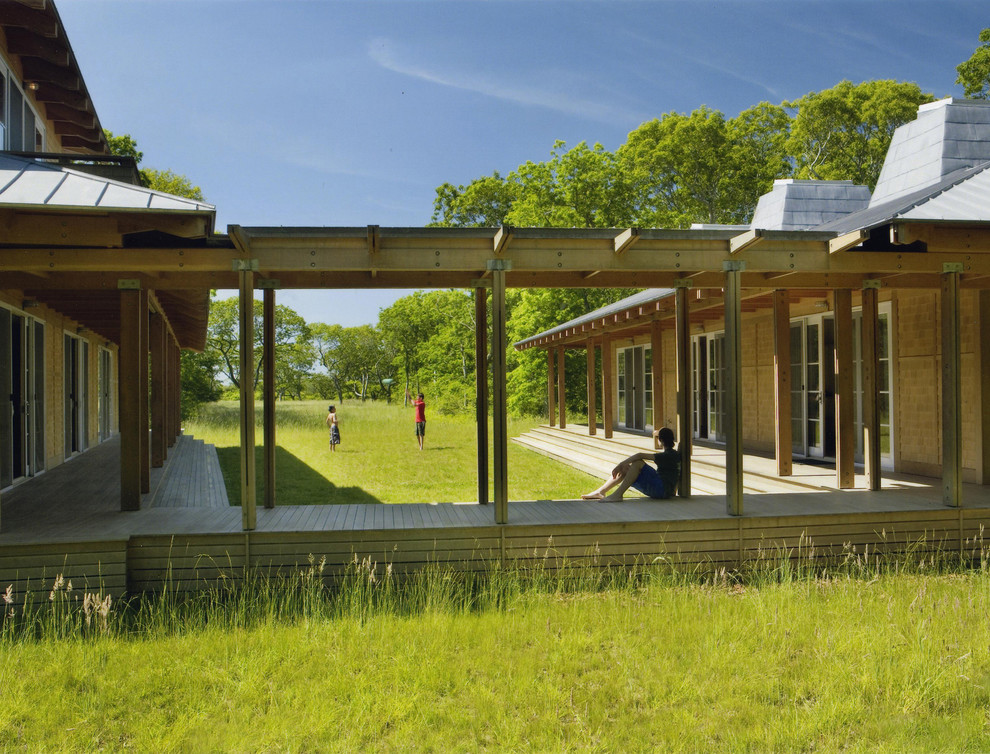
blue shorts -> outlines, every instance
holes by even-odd
[[[642,468],[636,479],[630,486],[650,498],[657,499],[663,499],[667,497],[665,493],[665,486],[658,472],[653,466],[644,463]]]

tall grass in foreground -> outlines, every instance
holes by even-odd
[[[954,555],[918,551],[897,557],[851,549],[828,563],[806,551],[797,565],[780,553],[764,555],[757,567],[741,571],[676,569],[663,560],[625,568],[601,569],[555,560],[551,544],[532,568],[491,566],[484,574],[467,574],[439,565],[407,578],[380,564],[355,561],[339,580],[326,580],[319,558],[284,578],[255,572],[242,581],[222,580],[205,592],[181,596],[168,588],[130,603],[110,604],[105,623],[83,609],[65,581],[47,587],[23,613],[19,604],[0,630],[0,750],[275,751],[584,751],[593,752],[684,751],[990,751],[990,578],[982,552],[969,564]]]
[[[310,555],[308,567],[274,573],[255,568],[243,573],[233,569],[195,591],[177,591],[167,579],[160,590],[115,603],[110,595],[77,590],[61,575],[16,599],[11,585],[0,596],[4,612],[0,618],[0,643],[51,639],[169,635],[217,627],[244,629],[263,624],[285,624],[300,621],[329,621],[443,612],[451,614],[497,612],[536,596],[594,594],[694,588],[731,590],[818,585],[843,581],[867,586],[878,579],[902,576],[964,576],[983,586],[990,585],[989,554],[984,547],[981,534],[966,557],[925,546],[923,541],[893,554],[846,546],[841,554],[821,557],[810,544],[796,551],[765,551],[736,571],[701,563],[691,566],[663,556],[625,566],[601,563],[594,554],[589,560],[570,561],[555,552],[552,539],[527,562],[481,562],[481,571],[438,562],[416,571],[399,572],[390,564],[355,558],[338,574],[326,571],[326,558]]]

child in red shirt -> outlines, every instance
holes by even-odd
[[[426,419],[425,418],[425,403],[423,393],[419,393],[416,400],[412,402],[415,409],[415,430],[420,450],[423,450],[425,434]]]

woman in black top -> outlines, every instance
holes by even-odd
[[[679,478],[680,464],[680,453],[674,449],[674,436],[672,430],[665,427],[653,432],[655,447],[662,452],[652,453],[644,452],[631,455],[620,463],[613,469],[611,477],[607,478],[599,488],[590,493],[582,495],[582,499],[616,502],[623,500],[623,494],[630,486],[652,499],[665,499],[674,496]],[[656,465],[656,469],[645,463],[652,459]]]

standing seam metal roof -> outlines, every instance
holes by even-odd
[[[206,203],[116,181],[63,167],[44,164],[31,159],[0,153],[0,206],[28,206],[121,209],[139,209],[214,212],[216,207]]]

